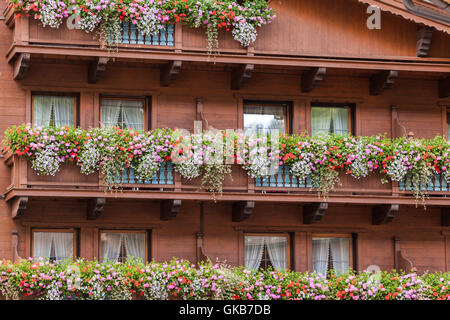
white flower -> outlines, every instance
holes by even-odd
[[[236,41],[240,42],[243,47],[247,47],[252,43],[256,41],[257,35],[257,31],[253,25],[247,22],[240,21],[238,22],[233,24],[233,28],[234,27],[232,32],[233,36]]]

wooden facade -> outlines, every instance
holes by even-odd
[[[278,16],[272,23],[260,29],[257,41],[250,48],[243,48],[228,34],[220,34],[220,55],[207,57],[204,31],[176,24],[162,44],[132,42],[128,37],[116,54],[102,50],[91,34],[76,30],[43,28],[36,21],[23,17],[15,20],[8,10],[0,24],[0,52],[4,58],[0,62],[0,132],[13,125],[32,121],[32,96],[39,92],[72,94],[77,98],[76,121],[81,128],[98,127],[100,119],[100,101],[103,96],[145,99],[146,103],[146,128],[176,127],[194,130],[194,120],[206,120],[209,126],[219,129],[242,129],[245,101],[273,101],[289,103],[290,131],[294,133],[311,132],[311,106],[315,103],[352,104],[352,134],[359,136],[382,134],[392,137],[413,133],[415,137],[430,138],[447,134],[447,112],[450,108],[450,26],[409,17],[407,12],[398,15],[398,1],[378,1],[382,7],[380,31],[366,29],[366,1],[346,0],[271,0]],[[440,180],[432,183],[426,211],[399,183],[382,184],[376,176],[359,181],[343,174],[342,183],[325,202],[305,185],[295,185],[287,173],[276,177],[273,185],[261,185],[238,167],[233,168],[233,178],[225,181],[223,194],[215,203],[207,192],[198,192],[200,181],[185,181],[168,167],[154,183],[142,185],[133,181],[124,181],[124,191],[105,194],[101,175],[81,176],[78,167],[68,165],[54,177],[37,176],[26,161],[6,153],[0,164],[0,185],[4,198],[0,203],[0,258],[11,259],[32,256],[32,231],[44,229],[75,229],[77,255],[88,258],[100,257],[100,232],[107,230],[145,231],[148,236],[146,258],[162,261],[176,257],[198,261],[204,255],[236,265],[245,264],[244,237],[248,234],[281,234],[289,237],[289,267],[298,271],[312,270],[312,240],[314,235],[343,235],[351,239],[351,266],[359,271],[376,264],[382,269],[408,268],[408,260],[419,271],[450,271],[450,191]],[[431,43],[418,54],[418,37],[424,36],[424,26],[432,29]],[[0,3],[1,12],[6,4]]]

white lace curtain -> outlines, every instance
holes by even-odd
[[[346,272],[350,267],[350,244],[348,238],[313,238],[312,244],[313,262],[313,269],[314,271],[323,275],[326,275],[329,267],[329,256],[331,253],[334,270],[338,273],[342,274]]]
[[[333,133],[341,134],[345,134],[349,133],[349,109],[342,107],[311,107],[312,127],[312,135],[324,134]]]
[[[144,110],[143,101],[139,100],[127,100],[107,99],[103,99],[101,106],[101,124],[109,127],[114,126],[118,126],[122,128],[132,128],[136,130],[144,130]]]
[[[59,126],[74,126],[74,97],[56,96],[39,95],[35,95],[33,98],[33,120],[35,125],[44,126],[48,126],[52,125]]]
[[[127,257],[133,257],[142,261],[144,261],[145,257],[145,233],[102,233],[101,240],[101,251],[102,261],[117,261],[120,256],[122,246],[125,246]]]
[[[33,232],[33,258],[41,258],[48,259],[52,257],[52,252],[54,255],[54,257],[57,261],[62,260],[69,258],[73,256],[73,233],[65,232]]]
[[[247,268],[255,270],[259,268],[261,263],[264,247],[266,247],[269,255],[270,260],[274,268],[279,271],[283,270],[287,268],[287,257],[286,253],[287,249],[287,237],[253,236],[246,236],[245,239],[245,264]]]

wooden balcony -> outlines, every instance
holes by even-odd
[[[81,174],[79,167],[73,164],[64,164],[55,176],[46,176],[38,175],[31,167],[31,163],[20,157],[7,153],[4,158],[5,163],[10,169],[10,183],[5,192],[6,199],[10,200],[17,197],[68,198],[94,198],[98,197],[132,199],[175,199],[212,201],[211,194],[201,188],[201,177],[191,180],[183,179],[174,169],[173,165],[169,163],[163,165],[153,178],[147,181],[140,181],[136,178],[133,170],[127,169],[115,181],[120,187],[123,192],[105,192],[106,185],[101,174],[97,173],[90,175]],[[363,179],[356,179],[343,173],[340,178],[341,184],[328,194],[327,198],[318,197],[317,192],[310,178],[300,181],[291,175],[288,166],[282,166],[277,174],[261,179],[251,179],[242,167],[237,165],[232,167],[232,175],[225,178],[222,195],[217,195],[217,201],[247,201],[313,203],[327,202],[334,203],[379,204],[404,204],[413,205],[417,203],[407,182],[382,184],[380,177],[375,174]],[[429,197],[426,204],[431,205],[445,206],[450,204],[450,191],[442,178],[438,176],[426,187]]]
[[[101,48],[95,32],[87,33],[83,30],[69,29],[64,22],[58,29],[42,26],[39,21],[25,16],[15,19],[13,10],[5,11],[5,22],[13,32],[12,42],[7,54],[7,62],[16,64],[16,69],[25,69],[32,54],[41,58],[76,57],[77,59],[116,58],[153,63],[161,63],[161,61],[174,61],[207,62],[212,60],[208,53],[204,28],[194,29],[180,23],[169,25],[156,36],[146,37],[139,33],[135,25],[124,23],[117,52]],[[405,56],[404,51],[394,48],[374,57],[372,49],[367,47],[367,43],[362,44],[358,37],[350,40],[343,32],[341,41],[333,38],[333,45],[325,51],[319,37],[307,36],[308,32],[291,32],[291,30],[301,30],[305,27],[310,28],[304,20],[293,17],[277,19],[272,23],[258,30],[258,40],[251,46],[246,49],[233,39],[231,32],[219,32],[220,54],[213,58],[218,63],[235,64],[237,68],[244,64],[279,66],[283,68],[294,67],[298,68],[325,67],[345,69],[416,71],[433,72],[448,72],[448,58],[433,59],[432,63],[416,56]],[[25,63],[16,63],[22,61],[21,55],[25,55]],[[401,46],[410,46],[407,41]],[[348,52],[362,52],[356,55]],[[347,42],[348,47],[340,45]],[[330,23],[327,18],[323,23]],[[323,30],[329,30],[324,25]],[[329,35],[323,34],[324,39]],[[363,33],[360,37],[367,37]],[[376,65],[372,62],[377,59]]]

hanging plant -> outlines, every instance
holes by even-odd
[[[65,19],[75,15],[79,27],[89,33],[98,30],[98,38],[103,49],[116,50],[121,38],[122,22],[127,22],[137,26],[138,31],[145,36],[157,35],[166,25],[181,22],[193,28],[206,27],[207,45],[208,54],[213,55],[218,54],[219,42],[219,31],[232,32],[233,38],[246,48],[256,40],[258,28],[271,22],[276,16],[274,11],[265,0],[245,0],[240,3],[236,1],[192,0],[171,1],[167,0],[143,0],[139,1],[129,0],[123,0],[117,3],[109,0],[92,0],[88,1],[74,0],[7,0],[9,9],[15,10],[17,17],[24,14],[40,21],[45,26],[59,28]]]

